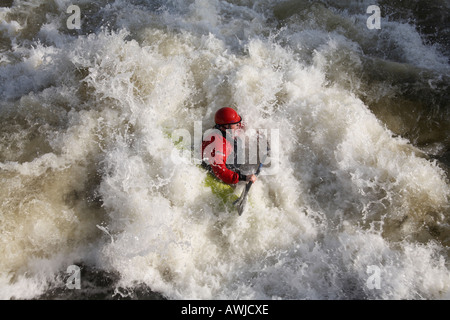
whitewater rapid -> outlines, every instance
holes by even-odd
[[[15,1],[11,7],[0,8],[0,119],[0,299],[32,299],[66,286],[68,266],[74,265],[116,275],[115,281],[109,285],[114,297],[133,296],[134,289],[145,286],[167,299],[450,299],[450,273],[448,265],[450,187],[447,167],[433,156],[445,149],[449,134],[414,130],[407,115],[421,112],[418,100],[412,99],[410,111],[391,112],[400,106],[395,99],[407,88],[413,97],[422,95],[426,101],[440,100],[442,87],[448,84],[449,60],[437,46],[425,43],[413,25],[383,17],[380,31],[366,28],[368,1],[343,9],[326,2],[317,5],[306,1],[98,1],[76,1],[82,14],[80,29],[67,30],[69,1]],[[224,205],[204,182],[207,173],[178,148],[171,135],[182,128],[194,136],[196,122],[201,121],[203,130],[212,127],[214,112],[225,105],[235,107],[250,129],[278,130],[277,172],[261,176],[251,189],[248,210],[241,217]],[[96,292],[81,272],[81,288],[66,292]],[[437,116],[445,119],[448,111],[437,108]],[[422,126],[438,121],[432,117]],[[392,102],[392,109],[382,107]]]

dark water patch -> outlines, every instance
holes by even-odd
[[[15,161],[22,163],[30,161],[41,155],[52,151],[51,148],[46,139],[45,132],[46,127],[28,123],[28,122],[23,119],[17,118],[10,119],[0,116],[3,124],[0,128],[0,162]]]
[[[360,94],[361,99],[367,104],[378,118],[384,122],[391,131],[408,139],[418,147],[425,148],[437,143],[445,145],[444,150],[450,147],[450,139],[448,135],[450,131],[450,111],[448,102],[450,97],[448,89],[449,83],[448,76],[415,67],[410,65],[378,60],[366,60],[364,68],[365,72],[363,77],[365,85]]]
[[[153,292],[150,287],[142,283],[137,283],[131,287],[120,287],[118,284],[121,275],[116,272],[103,270],[83,264],[79,264],[80,270],[80,288],[71,288],[68,283],[73,284],[69,273],[61,272],[57,275],[58,280],[56,284],[52,284],[49,290],[32,300],[165,300],[164,296],[156,292]]]
[[[2,0],[2,2],[0,2],[0,7],[11,7],[14,1],[15,0]]]
[[[430,44],[438,44],[441,49],[442,53],[448,55],[450,51],[450,29],[449,25],[450,17],[450,2],[445,0],[437,0],[433,1],[417,0],[404,1],[400,0],[382,0],[378,2],[384,15],[388,16],[391,20],[408,22],[415,25],[416,29],[423,35],[426,42]]]

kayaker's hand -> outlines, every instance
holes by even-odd
[[[248,175],[246,180],[248,181],[252,181],[250,182],[255,183],[257,179],[256,175],[252,174],[253,175]]]

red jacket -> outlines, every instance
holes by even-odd
[[[234,152],[234,141],[232,142],[226,139],[225,132],[222,132],[217,129],[204,136],[202,144],[202,151],[203,161],[211,170],[217,178],[228,184],[236,184],[240,181],[246,181],[246,176],[238,172],[231,170],[229,167],[234,164],[234,159],[227,159]],[[229,162],[227,167],[227,160]]]

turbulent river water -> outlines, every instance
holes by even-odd
[[[0,21],[0,299],[96,298],[105,299],[145,298],[152,299],[449,299],[450,190],[449,177],[450,153],[449,63],[450,37],[448,26],[450,5],[449,1],[395,1],[157,0],[153,1],[18,0],[1,2]],[[225,106],[236,108],[248,127],[278,134],[276,170],[267,170],[252,187],[246,212],[240,217],[205,184],[206,172],[173,142],[173,134],[183,129],[194,137],[199,123],[203,131],[212,126],[215,111]],[[244,185],[235,187],[238,195]]]

